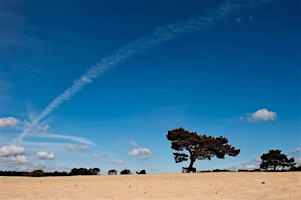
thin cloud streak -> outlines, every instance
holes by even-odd
[[[22,140],[22,145],[25,146],[43,146],[41,147],[46,146],[64,146],[62,147],[70,145],[70,143],[66,143],[52,142],[36,142],[28,141],[24,140],[23,142]]]
[[[64,139],[69,140],[76,142],[78,142],[83,144],[92,145],[96,145],[93,142],[85,138],[76,136],[68,135],[53,134],[49,134],[45,133],[47,134],[39,134],[33,135],[31,134],[30,136],[42,138],[60,139]]]
[[[41,113],[39,116],[32,121],[31,125],[34,126],[36,125],[47,116],[56,108],[66,101],[69,100],[80,91],[82,90],[84,86],[92,82],[102,74],[109,70],[116,65],[128,59],[134,55],[145,50],[153,47],[171,39],[174,38],[180,34],[198,31],[210,28],[217,22],[226,18],[232,12],[240,8],[247,7],[252,7],[257,5],[262,4],[270,0],[262,0],[258,1],[253,1],[246,3],[242,3],[238,1],[229,1],[223,4],[213,12],[209,15],[205,17],[200,17],[192,19],[179,23],[170,24],[165,27],[156,29],[154,32],[144,37],[138,39],[120,49],[114,54],[104,59],[100,62],[93,66],[87,69],[86,73],[79,78],[73,82],[73,84],[54,99],[50,103]],[[28,130],[26,128],[20,135],[18,139],[20,142],[28,134]]]

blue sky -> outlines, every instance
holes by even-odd
[[[61,170],[68,171],[74,167],[99,167],[104,173],[113,168],[120,170],[127,168],[136,171],[143,169],[151,173],[178,172],[189,163],[174,163],[170,142],[166,138],[167,131],[179,127],[202,134],[228,137],[229,143],[242,150],[238,157],[207,161],[197,161],[194,166],[199,170],[222,168],[236,169],[257,167],[259,163],[258,157],[270,149],[279,149],[301,163],[301,98],[301,21],[300,2],[296,0],[216,1],[203,0],[197,1],[172,0],[154,1],[122,0],[104,1],[75,1],[3,0],[0,5],[0,156],[0,170],[29,170],[41,168],[47,171]]]

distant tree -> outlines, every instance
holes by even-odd
[[[132,174],[130,170],[126,169],[125,169],[121,171],[120,174],[121,175],[127,175]]]
[[[100,169],[98,168],[94,168],[92,169],[93,168],[89,169],[90,175],[98,175],[100,173]]]
[[[113,169],[112,169],[108,171],[108,175],[117,175],[117,170]]]
[[[275,171],[281,169],[279,168],[284,168],[286,167],[291,168],[295,166],[296,165],[295,161],[293,157],[289,159],[287,156],[287,155],[281,153],[281,150],[269,150],[269,152],[265,154],[264,154],[260,157],[262,161],[259,168],[267,170],[271,170]]]
[[[32,170],[34,171],[30,172],[30,176],[36,177],[40,177],[45,175],[43,170],[39,169],[40,170]]]
[[[228,144],[228,139],[224,137],[220,136],[221,137],[215,137],[203,135],[199,135],[195,132],[190,132],[182,128],[179,128],[168,131],[167,138],[171,143],[171,148],[177,152],[173,152],[175,161],[177,163],[185,161],[190,160],[190,163],[187,169],[188,172],[197,170],[192,166],[196,160],[202,160],[206,159],[211,160],[212,157],[216,156],[217,158],[224,159],[225,155],[236,156],[240,153],[240,149],[236,149]],[[182,151],[186,151],[189,153],[177,153]]]
[[[139,172],[137,170],[136,174],[146,174],[146,171],[144,169]]]

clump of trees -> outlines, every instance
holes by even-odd
[[[44,172],[44,170],[40,169],[34,170],[30,172],[26,172],[8,171],[0,171],[0,176],[29,176],[33,177],[52,176],[67,176],[86,175],[97,175],[99,174],[101,170],[98,168],[92,168],[88,169],[84,168],[73,168],[69,173],[67,172],[61,172],[57,171],[51,172]],[[129,175],[133,173],[129,170],[129,169],[125,169],[120,172],[120,175]],[[110,169],[107,174],[110,175],[117,175],[117,170],[113,169]],[[146,170],[142,170],[135,172],[138,174],[146,174]]]
[[[91,169],[93,168],[88,169],[84,168],[73,168],[70,173],[70,175],[98,175],[100,173],[100,169],[99,168],[95,168]]]
[[[260,168],[265,170],[270,171],[270,170],[274,171],[282,169],[294,169],[296,164],[294,158],[288,158],[286,154],[281,153],[281,150],[269,150],[269,152],[264,154],[260,157],[262,161],[260,165]]]
[[[38,170],[34,170],[28,174],[30,175],[28,176],[39,177],[45,176],[45,174],[43,170],[39,169]]]
[[[34,177],[51,176],[66,176],[85,175],[97,175],[100,173],[100,169],[98,168],[92,168],[88,169],[84,168],[73,168],[69,173],[67,172],[61,172],[57,171],[51,172],[43,172],[45,171],[41,169],[37,169],[30,172],[25,172],[7,171],[0,171],[0,176],[30,176]]]
[[[190,165],[186,168],[182,168],[184,172],[194,172],[197,170],[193,166],[196,160],[211,160],[212,157],[216,157],[222,159],[227,155],[232,156],[236,156],[240,153],[240,149],[237,149],[229,144],[228,143],[228,139],[222,136],[218,137],[209,136],[205,135],[200,135],[195,132],[190,132],[181,127],[179,128],[168,131],[167,138],[171,143],[171,148],[177,152],[173,152],[175,161],[177,163],[190,160]],[[186,151],[185,154],[181,152]]]

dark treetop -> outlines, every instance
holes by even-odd
[[[196,160],[203,160],[208,159],[209,161],[212,157],[216,156],[217,158],[224,159],[225,155],[236,156],[240,153],[240,149],[236,149],[232,146],[228,144],[228,139],[222,136],[218,137],[209,136],[203,135],[199,135],[195,132],[190,132],[182,128],[179,128],[168,131],[167,138],[171,143],[171,148],[177,152],[173,152],[176,163],[184,161],[190,160],[190,164],[188,169],[192,169],[193,165]],[[183,151],[188,151],[188,153],[177,153]]]

